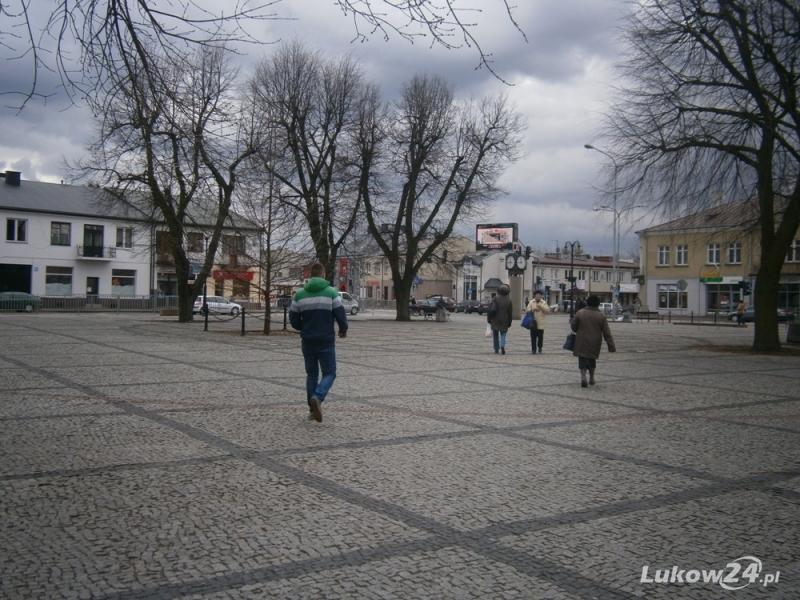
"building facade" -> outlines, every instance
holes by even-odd
[[[647,308],[662,313],[707,315],[716,313],[727,314],[742,300],[749,305],[752,291],[758,284],[756,276],[760,261],[758,220],[754,205],[747,202],[738,202],[712,208],[637,232],[640,241],[642,273],[645,279]],[[778,291],[778,306],[796,311],[800,308],[800,239],[795,238],[787,253]]]
[[[123,209],[110,201],[102,188],[53,184],[23,180],[18,172],[6,171],[0,184],[0,218],[4,224],[4,234],[0,242],[0,291],[19,291],[47,297],[81,296],[91,305],[102,296],[121,297],[171,296],[177,294],[177,282],[164,228],[133,208]],[[214,269],[208,282],[208,294],[258,298],[258,269],[255,261],[247,259],[248,252],[258,253],[258,230],[244,231],[233,227],[224,232]],[[188,233],[185,243],[193,270],[197,272],[206,248],[207,232],[199,225]]]

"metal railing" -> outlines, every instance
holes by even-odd
[[[129,296],[115,295],[60,295],[56,296],[40,296],[37,309],[45,311],[86,312],[117,312],[124,311],[157,312],[163,310],[178,310],[178,296],[150,295]],[[240,304],[249,312],[263,311],[263,304],[256,301],[238,299],[234,301]],[[0,305],[0,310],[4,309]]]

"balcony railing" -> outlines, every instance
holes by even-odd
[[[116,258],[116,247],[90,246],[77,246],[77,253],[78,257],[86,258],[109,259]]]

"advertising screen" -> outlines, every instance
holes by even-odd
[[[502,224],[480,224],[476,225],[476,250],[500,249],[501,250],[512,250],[514,241],[517,237],[518,223],[504,223]]]

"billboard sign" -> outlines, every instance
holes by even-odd
[[[513,242],[517,239],[518,227],[518,223],[503,223],[501,224],[480,224],[476,225],[476,250],[513,250]]]

